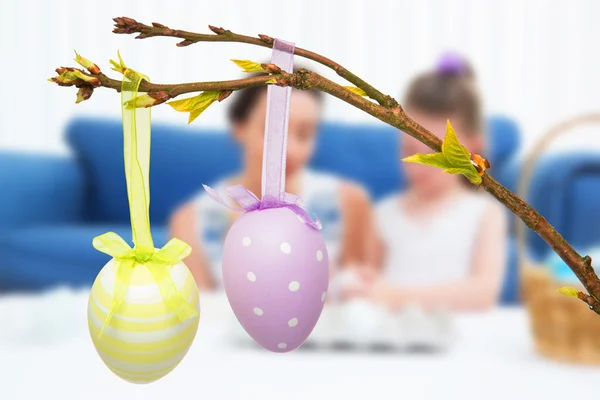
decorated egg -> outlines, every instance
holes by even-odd
[[[159,379],[166,375],[177,366],[186,354],[194,339],[197,331],[199,320],[198,316],[181,321],[165,301],[157,283],[144,265],[137,264],[133,267],[124,299],[110,319],[102,334],[100,334],[113,303],[116,272],[118,263],[113,258],[101,270],[94,283],[90,293],[88,305],[88,324],[91,337],[98,354],[109,369],[121,378],[133,383],[149,383]],[[167,268],[172,280],[184,299],[199,313],[199,293],[193,277],[184,263],[180,262]]]
[[[242,214],[231,227],[224,242],[222,263],[224,287],[231,307],[241,325],[255,341],[266,349],[276,352],[288,352],[297,348],[306,340],[315,326],[323,309],[329,281],[329,262],[324,240],[319,230],[312,228],[289,208],[281,207],[253,211]]]

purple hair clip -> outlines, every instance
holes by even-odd
[[[439,60],[437,64],[436,71],[440,74],[460,75],[464,74],[468,72],[468,68],[463,58],[459,55],[455,53],[445,53]]]

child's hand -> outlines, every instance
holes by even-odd
[[[364,266],[353,268],[353,272],[356,276],[362,283],[366,285],[370,285],[376,281],[380,277],[380,273],[373,268],[368,267]]]
[[[368,286],[364,285],[344,285],[340,290],[340,300],[346,301],[355,298],[364,298],[368,297]]]
[[[386,305],[389,303],[392,291],[393,291],[392,287],[381,277],[378,277],[372,281],[367,290],[367,297],[373,301],[377,303]]]
[[[340,298],[343,300],[347,300],[353,298],[365,298],[370,297],[370,286],[377,280],[379,275],[378,271],[368,267],[355,265],[345,267],[340,283]]]

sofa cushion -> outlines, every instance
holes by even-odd
[[[375,201],[403,187],[403,177],[399,160],[400,142],[400,135],[397,129],[382,123],[368,126],[339,124],[322,124],[315,152],[310,165],[316,169],[332,173],[361,184],[368,190]]]
[[[511,237],[508,242],[507,257],[503,282],[500,298],[500,303],[504,305],[511,305],[518,304],[520,300],[520,278],[516,241]]]
[[[485,151],[485,155],[489,160],[493,168],[490,172],[500,171],[520,149],[521,141],[521,136],[518,125],[510,118],[502,116],[491,116],[487,122],[487,147]]]
[[[110,260],[110,256],[99,252],[92,247],[92,238],[108,231],[114,231],[123,237],[131,245],[131,230],[129,226],[104,226],[100,225],[88,226],[64,226],[42,226],[18,229],[0,233],[0,253],[3,257],[0,261],[0,291],[13,290],[38,290],[60,285],[67,284],[72,286],[91,285],[101,268]],[[168,237],[166,228],[156,226],[153,230],[153,236],[156,246],[160,247],[166,243]]]
[[[184,125],[172,125],[155,123],[152,128],[152,139],[150,173],[150,186],[151,192],[150,213],[152,223],[163,224],[176,206],[200,190],[203,184],[210,184],[225,175],[231,174],[238,169],[240,160],[239,148],[230,137],[219,131],[204,129],[192,129]],[[86,217],[88,221],[107,223],[129,223],[129,215],[123,162],[123,138],[121,121],[92,118],[80,118],[72,121],[67,128],[67,138],[83,166],[87,184]]]
[[[401,135],[398,130],[388,125],[381,123],[366,125],[326,123],[322,125],[317,147],[311,165],[317,169],[336,173],[348,179],[357,181],[366,187],[374,200],[380,199],[391,193],[403,189],[406,182],[399,157],[401,142]],[[508,117],[500,116],[492,116],[487,121],[487,146],[484,154],[490,161],[493,167],[489,172],[498,180],[503,183],[507,180],[505,176],[505,165],[509,164],[520,147],[521,141],[520,131],[516,123]]]
[[[22,153],[7,151],[0,151],[0,187],[2,191],[0,198],[0,230],[37,224],[48,224],[71,223],[81,220],[83,210],[84,184],[84,178],[77,162],[70,157]]]
[[[576,248],[583,249],[600,245],[600,203],[598,199],[600,195],[600,153],[578,152],[580,153],[552,154],[542,157],[535,168],[528,198],[529,202]],[[530,256],[536,260],[543,260],[551,250],[547,244],[532,231],[528,231],[528,247],[530,251]]]
[[[151,170],[150,177],[151,195],[150,216],[153,223],[164,224],[175,207],[200,190],[203,183],[209,184],[238,170],[241,164],[241,151],[231,137],[221,130],[200,129],[183,125],[171,125],[156,123],[152,129]],[[322,124],[311,166],[316,169],[336,174],[359,183],[367,188],[375,201],[402,188],[404,181],[399,156],[400,134],[397,130],[381,122],[362,125],[331,123]],[[86,219],[93,222],[110,223],[128,223],[129,216],[123,167],[123,142],[121,121],[95,118],[77,118],[70,123],[67,130],[68,140],[84,168],[86,179]],[[492,116],[489,120],[489,157],[493,165],[492,171],[501,172],[501,166],[516,150],[519,145],[519,134],[515,124],[507,118]]]

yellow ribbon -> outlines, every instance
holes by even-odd
[[[152,238],[149,219],[149,179],[151,116],[150,108],[138,108],[126,106],[135,102],[141,80],[149,78],[128,68],[124,74],[121,90],[121,95],[124,141],[124,160],[134,248],[130,247],[124,239],[114,232],[108,232],[93,239],[94,248],[113,257],[116,263],[115,283],[111,308],[100,333],[100,337],[125,298],[133,269],[138,266],[146,267],[157,284],[162,296],[170,310],[182,321],[199,316],[198,312],[184,299],[170,276],[169,268],[187,257],[191,251],[190,246],[178,239],[173,238],[160,250],[155,249]]]

